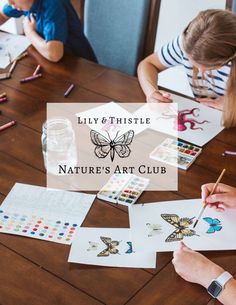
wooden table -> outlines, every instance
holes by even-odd
[[[158,254],[156,269],[140,269],[110,268],[72,264],[68,263],[69,246],[15,236],[0,234],[0,305],[24,305],[28,304],[51,305],[69,304],[82,305],[97,305],[101,304],[118,305],[200,305],[213,304],[209,296],[202,287],[185,282],[175,273],[171,261],[173,253],[162,253]],[[0,92],[6,91],[9,99],[8,103],[0,104],[0,109],[3,113],[0,117],[0,125],[12,120],[17,120],[17,125],[0,133],[0,200],[2,201],[16,182],[26,183],[45,186],[46,178],[42,157],[41,140],[41,132],[42,124],[46,118],[46,102],[91,102],[104,102],[112,100],[123,102],[144,102],[144,97],[136,78],[106,68],[81,59],[67,57],[59,64],[48,63],[32,48],[29,56],[18,63],[11,79],[0,82]],[[236,129],[223,131],[205,147],[202,154],[188,171],[179,170],[179,192],[145,192],[139,201],[144,202],[197,198],[200,196],[200,187],[203,183],[215,181],[224,166],[227,170],[223,182],[236,186],[236,157],[230,157],[222,158],[221,153],[226,150],[236,150]],[[127,209],[121,206],[115,206],[96,199],[96,201],[82,226],[101,227],[129,227]],[[234,274],[236,273],[236,251],[231,251],[205,253],[208,257]],[[32,74],[38,63],[43,67],[43,78],[36,81],[23,85],[19,83],[20,79]],[[65,101],[63,94],[71,82],[77,84],[69,98]]]

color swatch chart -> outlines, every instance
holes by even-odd
[[[50,220],[43,217],[39,217],[34,215],[22,215],[18,213],[7,213],[0,209],[0,233],[5,233],[24,236],[43,240],[65,244],[71,244],[74,235],[78,228],[78,224],[60,220]]]
[[[128,206],[135,203],[142,193],[146,188],[149,182],[149,179],[130,174],[114,174],[109,180],[107,184],[101,189],[97,195],[98,198],[103,200]]]
[[[160,145],[155,148],[155,150],[150,153],[150,158],[170,164],[186,170],[193,163],[200,153],[201,153],[202,149],[196,146],[180,141],[175,140],[170,138],[166,138]]]

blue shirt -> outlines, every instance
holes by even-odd
[[[91,60],[97,62],[96,57],[88,41],[83,32],[82,26],[78,16],[74,8],[69,0],[35,0],[34,3],[29,11],[19,11],[15,9],[11,6],[7,4],[4,6],[3,11],[4,14],[9,17],[13,17],[17,18],[23,15],[28,16],[31,14],[33,14],[36,20],[36,30],[39,35],[47,42],[53,40],[59,41],[63,42],[64,46],[65,52],[71,54]]]
[[[189,81],[189,83],[195,96],[201,98],[202,97],[216,98],[222,96],[226,94],[227,83],[231,69],[232,64],[230,63],[223,66],[216,70],[206,71],[203,78],[202,73],[198,72],[197,79],[193,82],[193,65],[189,59],[182,45],[182,35],[180,35],[174,39],[170,42],[163,46],[161,48],[157,53],[160,60],[163,65],[168,68],[174,66],[180,65],[184,66],[185,71]]]

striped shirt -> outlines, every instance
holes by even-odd
[[[179,65],[183,65],[194,95],[195,97],[204,98],[204,97],[215,98],[226,95],[225,94],[227,82],[230,73],[231,65],[231,61],[227,64],[216,70],[206,71],[204,74],[204,78],[202,73],[198,72],[197,76],[197,80],[193,83],[193,65],[189,59],[183,48],[181,39],[181,35],[173,40],[167,44],[163,46],[157,54],[162,64],[168,68]]]

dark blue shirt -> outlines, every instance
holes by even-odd
[[[94,53],[88,41],[83,32],[82,26],[78,16],[74,8],[69,0],[35,0],[30,10],[31,11],[19,11],[15,9],[11,6],[7,4],[4,6],[3,11],[4,14],[9,17],[13,17],[17,18],[23,15],[28,16],[31,14],[33,14],[36,20],[36,30],[39,35],[46,40],[46,42],[53,40],[59,41],[63,42],[66,53],[72,54],[76,56],[82,57],[96,62],[97,61]]]

